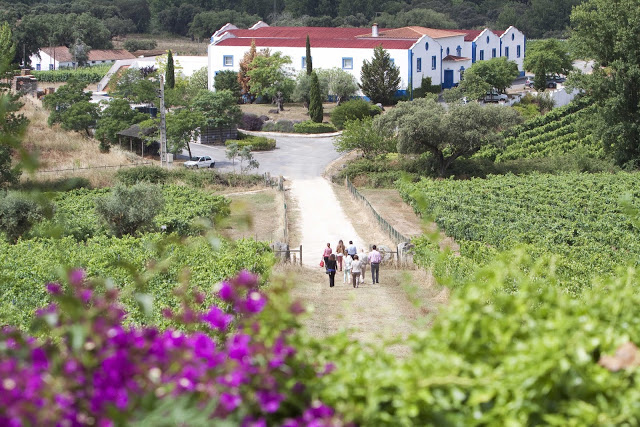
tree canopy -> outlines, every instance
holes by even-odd
[[[237,99],[231,91],[225,90],[213,92],[209,91],[202,91],[192,100],[191,105],[194,111],[200,112],[204,118],[204,125],[211,127],[227,127],[236,125],[240,123],[242,116],[242,112],[240,108],[237,104]]]
[[[510,87],[514,80],[518,77],[519,73],[517,65],[514,61],[510,61],[505,57],[496,57],[488,60],[480,61],[473,64],[469,69],[465,70],[463,80],[461,86],[470,92],[475,92],[470,82],[475,85],[478,80],[486,83],[490,88],[494,88],[500,93],[504,93],[508,87]]]
[[[396,91],[398,90],[400,83],[400,78],[399,69],[391,60],[389,53],[380,45],[374,49],[374,55],[371,61],[364,60],[362,66],[360,87],[363,93],[374,103],[381,103],[385,105],[393,104]]]
[[[572,70],[573,66],[566,43],[555,39],[548,39],[533,43],[528,47],[524,62],[524,67],[535,74],[534,87],[538,90],[544,90],[546,86],[546,82],[547,76],[559,74],[567,74]]]
[[[279,52],[271,52],[264,50],[255,56],[251,62],[250,69],[246,74],[249,79],[250,92],[257,96],[261,96],[267,99],[274,99],[279,92],[290,95],[293,90],[294,83],[284,66],[291,63],[291,58]]]

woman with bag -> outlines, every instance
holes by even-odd
[[[336,258],[335,254],[331,254],[326,264],[326,272],[329,276],[329,283],[330,287],[334,287],[335,283],[335,278],[337,266]]]
[[[323,261],[321,261],[321,266],[323,266],[323,263],[326,269],[327,263],[329,260],[330,255],[332,254],[332,250],[330,246],[330,243],[327,243],[327,247],[324,249],[323,254]]]

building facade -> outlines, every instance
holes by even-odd
[[[254,42],[257,50],[266,49],[277,51],[291,58],[290,73],[296,74],[305,68],[306,36],[310,38],[312,57],[314,68],[340,68],[349,73],[359,82],[363,61],[372,59],[374,49],[381,44],[401,73],[400,94],[410,95],[412,90],[421,87],[423,78],[431,78],[431,85],[439,85],[444,88],[450,88],[458,84],[465,70],[477,61],[503,56],[503,45],[517,63],[521,72],[524,53],[524,35],[512,26],[504,32],[495,32],[488,29],[479,31],[463,30],[444,30],[413,26],[394,29],[379,29],[375,23],[370,31],[362,28],[280,27],[271,27],[261,21],[248,29],[239,29],[231,24],[227,24],[213,34],[208,50],[208,72],[209,88],[213,91],[215,74],[225,70],[239,71],[239,64]],[[521,56],[514,57],[517,49]],[[502,41],[503,36],[510,40]]]
[[[36,70],[54,70],[62,68],[72,68],[76,66],[76,62],[66,46],[58,46],[56,47],[44,47],[40,49],[38,53],[30,56],[30,64]],[[108,50],[90,50],[88,53],[87,65],[92,66],[92,65],[107,64],[115,62],[116,60],[135,59],[134,55],[123,49],[112,49]]]

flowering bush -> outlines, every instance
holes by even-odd
[[[303,310],[298,302],[291,303],[284,292],[272,292],[273,300],[268,306],[266,297],[258,288],[258,277],[245,271],[219,285],[218,296],[226,305],[221,307],[213,305],[204,310],[197,309],[205,300],[204,293],[181,291],[182,305],[176,310],[165,309],[164,315],[183,325],[184,331],[169,329],[162,331],[152,326],[124,326],[127,315],[119,301],[118,291],[107,284],[86,280],[84,270],[74,270],[69,273],[65,284],[51,283],[46,285],[54,303],[37,311],[33,328],[44,340],[34,338],[17,329],[5,327],[0,331],[0,425],[94,425],[105,426],[158,419],[184,422],[189,412],[189,423],[209,423],[223,419],[235,425],[252,426],[274,425],[299,426],[343,425],[331,408],[312,398],[312,383],[332,370],[330,366],[317,367],[299,357],[293,345],[298,324],[297,317]],[[94,290],[106,285],[108,290],[100,294]],[[284,304],[287,310],[274,316],[274,310],[281,310]]]

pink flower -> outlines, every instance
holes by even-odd
[[[226,330],[228,326],[233,319],[233,316],[225,313],[219,308],[215,306],[211,306],[208,312],[201,316],[201,320],[208,322],[212,328],[222,331]]]
[[[280,404],[284,399],[284,395],[275,392],[263,390],[259,390],[256,394],[257,396],[258,402],[264,412],[271,413],[276,412],[279,408]]]
[[[73,269],[69,274],[69,282],[73,285],[79,285],[83,282],[85,278],[85,274],[84,270],[80,269]]]
[[[220,397],[220,403],[225,410],[230,412],[237,408],[242,402],[240,397],[236,395],[228,393],[222,393]]]
[[[249,288],[254,287],[257,283],[257,276],[253,274],[246,270],[241,270],[238,274],[235,281],[238,286]]]
[[[248,295],[244,305],[245,310],[250,313],[257,313],[261,311],[264,307],[266,303],[266,298],[260,293],[256,291],[252,291]]]
[[[46,287],[48,292],[53,295],[58,295],[62,293],[62,289],[59,283],[47,283]]]
[[[225,281],[223,281],[221,287],[219,291],[219,295],[222,300],[229,301],[233,300],[235,296],[235,293],[229,282]]]
[[[244,358],[249,355],[249,346],[250,336],[245,334],[238,334],[233,337],[230,342],[228,346],[228,352],[229,358],[241,361]]]

